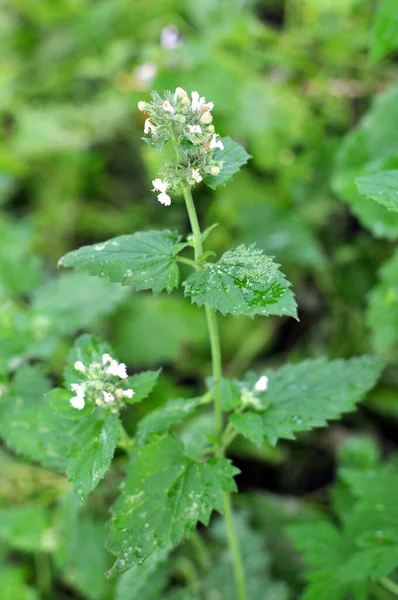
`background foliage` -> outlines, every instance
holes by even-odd
[[[147,567],[152,589],[130,570],[115,583],[102,577],[111,562],[103,549],[108,506],[114,500],[121,475],[118,462],[81,509],[60,472],[67,448],[68,432],[60,432],[61,422],[38,398],[59,382],[72,340],[83,331],[105,337],[131,371],[163,369],[150,404],[160,407],[172,397],[192,397],[200,393],[201,378],[209,374],[209,349],[203,314],[174,292],[154,297],[78,272],[56,272],[57,259],[70,249],[139,230],[174,228],[190,232],[181,199],[163,209],[149,190],[163,160],[141,141],[143,118],[136,108],[138,99],[149,99],[149,89],[194,88],[215,102],[216,130],[240,142],[254,158],[228,185],[211,192],[204,186],[197,189],[197,205],[203,228],[218,221],[211,238],[216,251],[254,242],[279,262],[296,293],[300,322],[285,318],[247,319],[226,315],[220,322],[226,373],[238,377],[248,368],[278,367],[285,362],[317,357],[346,358],[371,352],[384,354],[389,364],[378,386],[355,413],[328,428],[273,447],[240,440],[232,447],[234,461],[243,472],[236,481],[242,493],[239,529],[250,578],[250,598],[297,598],[309,580],[305,598],[392,597],[374,584],[397,564],[397,446],[398,259],[395,250],[398,237],[397,188],[398,151],[397,10],[394,0],[382,0],[376,6],[369,0],[100,0],[4,0],[0,4],[1,63],[0,68],[0,431],[5,440],[0,453],[0,584],[7,600],[50,598],[157,600],[172,569],[176,586],[191,579],[189,557],[199,551],[187,542],[180,554]],[[205,581],[211,598],[228,598],[229,566],[221,555]],[[204,413],[181,432],[194,448],[200,447]],[[225,532],[215,519],[208,535],[209,548],[222,548]],[[363,527],[382,496],[390,516]],[[146,412],[145,402],[128,408],[129,431]],[[382,531],[382,548],[375,559],[374,531]],[[175,588],[170,598],[189,598]],[[32,432],[40,426],[43,435],[35,441]],[[200,554],[204,572],[209,558]],[[379,557],[386,544],[388,558]],[[292,545],[302,551],[302,563]],[[329,585],[329,596],[319,595]]]

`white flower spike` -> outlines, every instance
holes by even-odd
[[[158,179],[153,180],[152,183],[154,187],[152,191],[158,191],[160,192],[157,197],[159,202],[164,205],[168,207],[171,203],[171,200],[170,196],[166,193],[167,188],[168,190],[169,185],[166,181],[162,181],[160,178],[156,178]]]
[[[192,173],[191,175],[193,180],[197,183],[201,182],[202,180],[202,178],[200,174],[198,169],[192,169]]]
[[[224,150],[224,146],[222,141],[217,139],[219,137],[218,134],[213,134],[212,139],[210,142],[210,149],[212,150],[216,148],[218,148],[222,150]]]
[[[256,381],[255,387],[254,389],[259,392],[263,392],[267,390],[268,388],[268,377],[266,376],[261,376],[257,382]]]

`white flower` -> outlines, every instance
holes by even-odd
[[[144,125],[144,133],[147,134],[151,132],[156,130],[156,126],[149,120],[151,119],[146,119]]]
[[[204,124],[209,124],[212,122],[213,118],[210,112],[209,111],[205,111],[201,116],[200,118],[200,122],[201,122]]]
[[[70,399],[70,403],[74,409],[81,410],[84,408],[85,404],[85,402],[84,397],[80,396],[75,396]]]
[[[78,384],[72,383],[70,387],[76,394],[76,396],[72,397],[70,400],[70,404],[75,408],[79,410],[83,409],[85,405],[84,394],[84,387]]]
[[[102,364],[104,365],[112,361],[112,357],[107,353],[106,353],[102,355]]]
[[[119,364],[117,360],[112,359],[110,364],[108,368],[106,369],[106,373],[110,375],[119,377],[122,379],[127,378],[128,376],[125,363],[120,363]]]
[[[220,172],[220,168],[217,166],[212,166],[210,170],[210,171],[213,176],[217,176]]]
[[[257,382],[256,383],[254,389],[259,392],[262,392],[267,390],[268,386],[268,377],[266,376],[261,376]]]
[[[170,197],[166,192],[167,188],[168,190],[169,184],[165,181],[163,181],[159,178],[156,179],[152,181],[154,188],[152,191],[159,191],[160,193],[157,197],[159,202],[164,205],[168,207],[171,203],[171,199]]]
[[[183,88],[179,87],[177,87],[175,91],[174,96],[175,101],[179,100],[178,99],[182,100],[183,99],[188,98],[188,102],[189,104],[189,100],[187,92]]]
[[[114,396],[112,394],[105,391],[103,391],[103,394],[105,403],[113,402],[114,400]]]
[[[142,112],[146,110],[146,102],[144,101],[139,101],[138,104],[138,109]]]
[[[201,129],[200,125],[188,125],[188,129],[191,134],[200,133],[198,134],[202,133],[202,129]]]
[[[166,101],[163,102],[163,108],[165,112],[168,112],[173,114],[175,111],[170,102],[166,100]]]
[[[202,181],[202,178],[200,174],[198,169],[192,169],[192,173],[191,175],[193,180],[198,183]]]
[[[192,99],[192,112],[198,112],[199,109],[201,104],[201,100],[204,100],[204,98],[201,99],[198,92],[197,91],[193,91],[191,95]]]
[[[81,361],[76,361],[74,364],[74,369],[81,372],[85,372],[86,370],[85,366],[84,365]]]
[[[135,392],[131,389],[126,389],[128,390],[124,390],[122,394],[124,396],[122,397],[132,398],[134,396]]]
[[[224,150],[224,146],[222,141],[216,139],[219,137],[218,134],[213,134],[212,139],[210,142],[210,149],[221,148],[219,149]]]

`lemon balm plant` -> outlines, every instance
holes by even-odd
[[[240,600],[255,597],[253,575],[241,550],[230,496],[237,491],[235,477],[239,472],[227,457],[230,446],[239,434],[254,444],[276,444],[279,439],[291,439],[298,432],[325,425],[328,419],[335,419],[355,405],[374,384],[383,366],[379,358],[367,356],[344,361],[320,358],[257,373],[247,373],[238,380],[223,377],[222,360],[217,314],[241,317],[270,316],[297,317],[296,303],[289,283],[273,259],[253,246],[242,246],[226,251],[217,261],[206,245],[212,226],[202,233],[191,192],[201,181],[213,189],[226,183],[250,158],[245,150],[230,138],[220,138],[213,124],[213,105],[195,91],[190,95],[180,87],[175,92],[153,93],[151,102],[140,102],[138,108],[146,114],[144,142],[160,152],[167,143],[174,148],[173,159],[166,163],[160,177],[153,180],[153,190],[162,206],[171,206],[173,197],[183,197],[193,232],[186,239],[170,230],[137,232],[73,251],[62,258],[60,264],[140,290],[150,290],[155,294],[172,291],[180,286],[180,264],[193,270],[183,283],[185,297],[205,310],[212,358],[212,374],[203,388],[203,395],[189,399],[171,399],[162,407],[148,412],[137,424],[134,437],[129,437],[123,425],[123,409],[126,405],[143,401],[154,387],[159,371],[150,371],[128,377],[126,366],[115,359],[112,350],[107,344],[88,336],[79,337],[72,349],[65,373],[65,386],[49,392],[48,401],[60,420],[59,437],[66,436],[72,443],[65,454],[65,469],[76,493],[82,501],[95,488],[110,466],[117,445],[126,453],[126,477],[119,497],[111,510],[107,547],[117,558],[108,576],[117,576],[132,568],[141,568],[146,575],[201,524],[208,525],[213,510],[223,514],[235,579],[235,597]],[[184,421],[200,411],[213,411],[213,422],[202,443],[193,448],[178,432]],[[203,590],[190,589],[189,598],[206,598],[206,578],[203,574]]]

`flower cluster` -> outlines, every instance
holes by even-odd
[[[154,91],[152,95],[152,102],[139,101],[138,106],[139,110],[147,112],[149,116],[145,121],[144,130],[144,140],[159,151],[169,140],[174,144],[177,156],[177,162],[167,164],[163,174],[163,179],[158,178],[153,181],[153,191],[158,193],[158,200],[167,207],[172,202],[168,192],[182,193],[184,186],[200,183],[205,175],[218,176],[224,163],[216,158],[214,150],[223,150],[224,146],[212,124],[213,117],[211,112],[214,106],[213,102],[208,102],[195,91],[189,96],[185,90],[179,87],[173,92],[166,92],[163,98]]]
[[[72,391],[75,395],[70,398],[70,404],[78,410],[82,410],[87,403],[94,404],[98,406],[111,405],[117,410],[121,405],[123,398],[133,398],[134,392],[131,388],[126,388],[125,381],[128,377],[125,363],[120,363],[108,354],[103,354],[101,363],[94,362],[87,366],[80,361],[75,361],[74,366],[75,370],[82,374],[84,378],[80,383],[72,383],[70,387]]]

